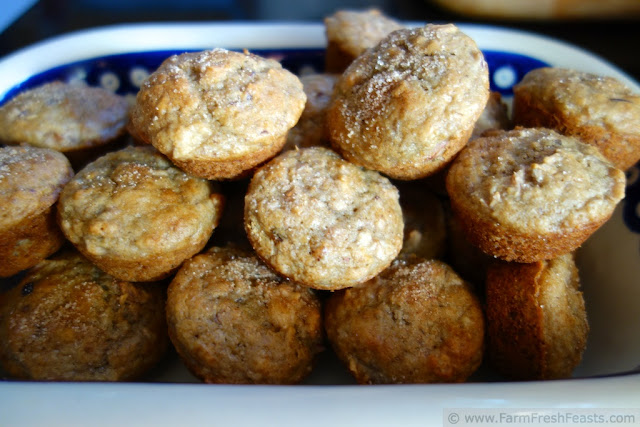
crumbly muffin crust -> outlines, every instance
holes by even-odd
[[[548,127],[566,135],[574,136],[598,148],[600,152],[620,169],[626,170],[640,160],[640,96],[615,78],[567,69],[546,67],[530,71],[514,88],[513,112],[515,124],[528,127]]]
[[[368,280],[388,266],[401,250],[403,236],[403,221],[397,190],[387,179],[376,172],[363,169],[344,160],[329,149],[318,147],[287,151],[259,169],[252,179],[245,200],[245,227],[250,241],[259,256],[269,265],[286,277],[318,289],[340,289]]]
[[[63,381],[116,381],[136,379],[157,363],[165,352],[168,342],[164,313],[164,298],[162,288],[156,284],[136,284],[118,280],[101,271],[78,253],[74,251],[43,261],[30,270],[18,285],[0,296],[0,363],[11,376],[23,379]]]
[[[484,331],[483,313],[479,301],[467,283],[460,279],[450,267],[440,261],[415,258],[410,261],[397,259],[388,269],[367,283],[332,294],[325,306],[325,325],[329,341],[338,355],[359,383],[416,383],[461,382],[467,379],[480,365],[483,353]]]
[[[22,92],[0,108],[0,141],[11,145],[27,143],[34,146],[65,152],[103,145],[123,134],[128,120],[129,104],[126,98],[99,87],[91,87],[78,83],[65,83],[57,81]]]
[[[391,32],[403,28],[402,24],[387,16],[377,9],[369,9],[367,10],[340,10],[324,19],[325,30],[327,41],[325,67],[328,72],[337,73],[343,72],[352,61],[366,50],[375,46]]]
[[[537,128],[500,131],[471,141],[454,161],[447,176],[446,184],[453,210],[470,241],[489,254],[509,261],[530,262],[552,258],[573,251],[610,217],[617,203],[625,196],[625,174],[616,168],[593,147],[570,137],[563,136],[551,130]]]
[[[181,168],[195,175],[210,179],[234,178],[276,154],[284,146],[287,131],[296,124],[304,108],[306,97],[299,79],[275,61],[252,54],[235,52],[218,48],[212,50],[171,56],[150,76],[140,89],[132,111],[130,127],[133,134],[142,140],[152,144]]]
[[[287,384],[298,383],[311,371],[315,355],[321,350],[323,337],[320,302],[311,289],[283,279],[261,262],[253,252],[226,247],[214,247],[205,253],[198,255],[185,263],[171,283],[168,291],[167,314],[170,337],[186,366],[197,376],[210,383]]]
[[[9,146],[0,148],[0,227],[0,277],[7,277],[34,265],[59,249],[64,242],[64,238],[55,220],[55,204],[63,187],[73,177],[73,171],[66,157],[57,151],[29,146]]]
[[[580,283],[578,271],[571,253],[556,258],[529,264],[509,263],[503,262],[492,264],[488,271],[486,289],[488,348],[491,362],[495,369],[511,378],[524,380],[568,378],[580,362],[587,340],[588,324],[583,297],[579,289]]]
[[[138,281],[152,281],[167,275],[183,261],[201,250],[207,242],[219,220],[223,206],[223,197],[210,182],[187,174],[173,165],[152,147],[130,147],[101,157],[79,172],[67,185],[62,192],[58,207],[58,219],[65,236],[86,256],[107,272],[123,280]]]

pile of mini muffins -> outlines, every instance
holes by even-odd
[[[63,381],[120,381],[144,378],[172,346],[186,367],[205,383],[298,384],[311,372],[319,354],[329,345],[359,384],[465,382],[484,361],[505,378],[527,380],[569,377],[580,361],[587,342],[588,325],[574,253],[612,214],[625,192],[625,171],[640,160],[640,97],[615,79],[564,69],[543,68],[531,71],[514,89],[512,116],[498,93],[490,93],[487,63],[474,41],[451,24],[407,28],[376,10],[342,11],[326,18],[326,72],[296,76],[272,59],[218,48],[169,57],[146,79],[132,105],[117,94],[80,84],[54,82],[23,92],[0,108],[0,275],[15,283],[0,293],[0,367],[12,378]]]

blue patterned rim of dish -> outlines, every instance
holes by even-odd
[[[0,105],[20,92],[54,80],[70,81],[81,80],[92,86],[101,86],[121,94],[135,94],[148,74],[157,68],[163,60],[172,55],[186,52],[183,50],[164,50],[133,53],[129,53],[93,58],[59,66],[33,76],[8,91],[0,100]],[[491,75],[491,89],[507,96],[512,95],[512,87],[531,69],[549,65],[537,59],[522,55],[497,51],[484,51]],[[284,67],[295,73],[301,73],[307,70],[322,71],[324,64],[324,49],[262,49],[251,51],[259,55],[279,60]]]
[[[0,98],[0,105],[20,92],[54,80],[70,81],[81,80],[92,86],[100,86],[123,95],[136,93],[147,76],[160,65],[163,60],[172,55],[185,52],[185,50],[164,50],[119,54],[89,59],[59,66],[33,76],[10,90]],[[499,92],[504,96],[511,96],[513,87],[530,70],[549,65],[535,58],[519,54],[499,51],[485,50],[484,55],[489,67],[491,90]],[[322,71],[324,64],[324,49],[258,49],[251,52],[259,55],[279,60],[284,67],[297,74],[307,71]],[[640,170],[638,165],[627,172],[628,186],[623,208],[624,222],[631,231],[640,234]]]

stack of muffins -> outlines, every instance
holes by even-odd
[[[498,372],[515,379],[567,378],[579,363],[586,344],[588,325],[573,252],[609,218],[624,195],[624,170],[640,160],[640,98],[615,80],[569,70],[535,69],[515,88],[513,118],[497,93],[490,93],[487,63],[474,41],[452,24],[407,28],[376,10],[338,12],[326,19],[326,72],[296,76],[272,59],[218,48],[168,57],[142,86],[132,107],[115,94],[81,85],[56,82],[22,93],[0,109],[0,196],[5,207],[0,218],[0,277],[19,277],[19,284],[0,294],[0,365],[11,377],[41,380],[113,381],[140,378],[162,359],[170,342],[184,364],[197,378],[210,383],[290,384],[302,381],[312,370],[319,353],[329,344],[358,383],[423,383],[467,381],[486,359]],[[73,153],[74,173],[65,153]]]

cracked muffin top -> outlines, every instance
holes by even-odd
[[[152,147],[130,147],[101,157],[80,171],[67,185],[61,195],[58,207],[61,228],[69,240],[88,256],[111,256],[133,260],[174,251],[209,238],[221,215],[223,199],[210,182],[189,175],[179,169]]]
[[[455,204],[509,228],[514,228],[530,233],[553,233],[582,228],[592,222],[608,218],[616,205],[624,196],[625,178],[623,172],[613,166],[593,147],[570,137],[563,136],[551,130],[539,129],[517,129],[513,131],[497,131],[487,136],[473,140],[457,157],[447,176],[447,189]]]
[[[513,113],[515,124],[530,127],[549,127],[563,134],[574,136],[598,148],[600,152],[619,168],[625,170],[634,165],[640,158],[640,96],[624,84],[615,78],[569,69],[544,67],[530,71],[514,88]]]
[[[130,127],[133,134],[154,146],[184,169],[209,179],[231,178],[265,160],[282,148],[287,131],[296,124],[303,110],[306,99],[300,80],[276,61],[248,53],[235,52],[217,48],[212,50],[175,55],[165,60],[155,72],[150,75],[141,88],[132,111]],[[189,162],[211,162],[212,171],[190,169]]]

